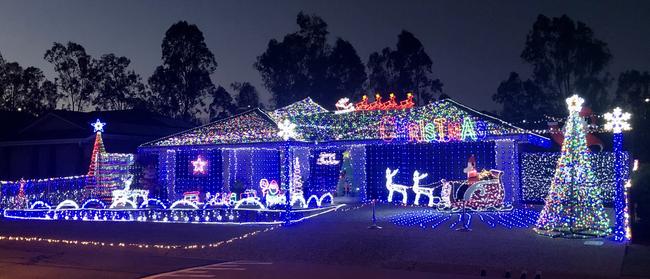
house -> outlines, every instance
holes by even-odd
[[[406,106],[408,100],[396,102],[391,95],[391,100],[375,104],[363,100],[355,106],[342,104],[338,111],[328,111],[308,98],[274,111],[255,109],[205,125],[145,143],[138,148],[138,156],[141,162],[147,162],[145,168],[155,169],[157,183],[169,200],[174,200],[189,192],[214,193],[268,192],[264,187],[270,181],[276,181],[284,190],[307,196],[341,192],[341,181],[341,176],[348,176],[353,193],[360,199],[387,199],[390,181],[396,185],[412,185],[416,172],[429,174],[421,183],[431,185],[443,180],[467,180],[467,174],[463,171],[471,160],[477,169],[499,170],[504,189],[501,199],[503,204],[512,204],[520,201],[519,153],[524,145],[550,146],[549,139],[472,109],[450,99],[441,100],[421,107]],[[387,168],[393,169],[389,180]]]

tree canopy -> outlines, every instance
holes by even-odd
[[[45,52],[44,59],[53,65],[57,75],[55,82],[58,88],[67,100],[67,107],[72,111],[82,111],[88,109],[91,101],[91,95],[95,90],[94,79],[95,73],[92,64],[92,59],[86,52],[83,46],[73,42],[69,42],[65,45],[58,43],[54,43],[52,47]]]
[[[608,106],[608,95],[607,90],[611,82],[609,75],[606,70],[612,56],[606,43],[596,38],[592,29],[582,22],[575,22],[566,15],[550,18],[543,15],[539,15],[528,34],[520,57],[532,67],[532,77],[526,80],[527,87],[526,94],[522,94],[522,86],[516,86],[516,81],[511,80],[512,73],[507,81],[502,82],[493,98],[497,102],[504,104],[504,115],[517,115],[513,112],[507,112],[506,110],[526,111],[531,108],[531,104],[536,104],[533,111],[540,116],[546,115],[565,115],[564,100],[575,93],[584,97],[586,104],[596,111],[602,111]]]
[[[221,86],[211,92],[213,99],[212,103],[209,105],[209,109],[210,121],[212,121],[230,116],[236,111],[236,107],[233,102],[233,98],[227,90]]]
[[[59,97],[55,84],[45,78],[44,74],[40,69],[33,67],[22,68],[17,62],[7,62],[0,53],[0,110],[9,111],[23,111],[34,115],[38,115],[44,112],[55,108]]]
[[[235,82],[231,84],[231,88],[236,92],[236,104],[239,110],[245,110],[254,108],[262,106],[259,100],[259,95],[256,88],[248,82]]]
[[[320,17],[299,12],[296,20],[299,30],[286,35],[281,42],[275,39],[270,40],[264,53],[257,57],[254,67],[260,72],[264,85],[271,93],[276,106],[281,107],[309,96],[317,102],[329,108],[333,108],[335,103],[339,98],[359,94],[366,79],[363,63],[350,43],[338,37],[334,47],[327,43],[328,34],[327,23]]]
[[[213,54],[206,45],[203,34],[196,25],[180,21],[171,26],[166,32],[162,44],[162,65],[158,66],[148,81],[157,109],[161,114],[181,119],[198,122],[198,116],[206,110],[204,100],[215,88],[210,76],[216,71],[217,63]]]
[[[529,79],[522,81],[518,73],[512,71],[507,80],[500,83],[496,94],[493,95],[493,100],[499,103],[503,104],[503,110],[501,114],[502,117],[511,121],[519,121],[531,119],[536,119],[550,111],[549,104],[546,100],[543,100],[544,96],[539,87],[535,82]]]
[[[125,57],[119,57],[113,54],[107,54],[102,56],[99,60],[94,60],[93,66],[96,68],[96,84],[97,96],[92,103],[101,109],[116,110],[122,110],[142,106],[143,98],[146,98],[145,87],[140,76],[133,71],[127,69],[131,61]]]
[[[375,52],[370,55],[367,65],[369,75],[367,87],[369,91],[388,92],[394,92],[399,99],[405,99],[407,93],[412,92],[418,104],[424,104],[436,99],[436,94],[442,93],[443,84],[439,79],[434,77],[432,66],[433,62],[425,50],[421,42],[410,32],[403,30],[398,36],[398,41],[396,49],[385,48],[379,52]]]
[[[615,104],[623,108],[624,110],[632,113],[631,123],[633,128],[632,132],[633,136],[633,140],[636,144],[633,145],[633,151],[637,157],[646,162],[650,157],[650,149],[646,148],[645,143],[650,142],[650,130],[645,127],[650,127],[650,111],[648,108],[650,105],[650,74],[648,71],[628,70],[621,73],[618,78],[617,85],[617,89],[615,95]]]

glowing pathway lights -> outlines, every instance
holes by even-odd
[[[298,208],[292,210],[287,218],[285,209],[268,209],[258,200],[254,196],[238,201],[234,207],[201,209],[195,204],[184,200],[177,201],[166,210],[161,208],[123,209],[81,208],[75,207],[75,203],[68,201],[61,204],[58,209],[42,208],[26,209],[9,209],[3,211],[3,217],[11,219],[40,220],[71,220],[94,221],[147,222],[174,223],[215,224],[230,225],[253,225],[258,224],[263,225],[282,224],[287,222],[294,223],[339,209],[344,205],[335,205],[312,208]],[[328,193],[318,198],[313,197],[316,203],[324,204],[329,197],[330,204],[333,197]]]
[[[470,212],[472,213],[452,213],[441,211],[428,209],[426,210],[420,210],[401,213],[386,217],[387,220],[400,227],[417,227],[423,229],[434,229],[444,227],[443,224],[449,224],[448,229],[454,229],[462,227],[468,228],[472,227],[473,221],[478,219],[489,228],[496,228],[500,227],[510,229],[521,229],[533,227],[540,212],[530,209],[514,209],[510,211]]]
[[[193,174],[196,175],[205,175],[207,172],[206,165],[207,167],[208,162],[206,161],[199,155],[196,160],[191,161],[191,163],[193,166]]]
[[[619,241],[623,241],[630,240],[628,231],[630,231],[629,226],[629,217],[627,199],[627,187],[625,187],[623,174],[626,167],[624,163],[623,144],[623,132],[632,129],[628,122],[631,117],[630,113],[625,113],[617,106],[613,111],[604,115],[606,120],[605,129],[613,132],[613,150],[615,154],[615,161],[614,165],[615,177],[615,201],[614,199],[615,215],[614,240]]]
[[[278,131],[277,135],[281,137],[286,141],[292,138],[296,138],[297,134],[295,130],[296,128],[296,124],[291,123],[288,119],[284,119],[283,122],[279,123],[278,124],[279,133]]]
[[[82,240],[60,239],[37,237],[12,236],[0,235],[0,241],[23,242],[37,242],[49,244],[61,244],[75,246],[114,247],[125,247],[143,249],[185,250],[217,248],[230,243],[251,237],[264,232],[269,232],[279,227],[277,226],[270,227],[258,230],[225,240],[212,243],[198,243],[185,245],[171,244],[165,244],[137,243],[115,242],[92,241]]]

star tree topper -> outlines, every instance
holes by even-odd
[[[295,138],[297,137],[297,133],[295,131],[296,125],[292,123],[287,119],[283,119],[285,120],[277,125],[280,131],[276,134],[281,137],[286,141],[290,139],[291,138]]]
[[[624,113],[621,108],[617,107],[610,113],[604,113],[604,117],[607,121],[604,127],[605,130],[612,131],[616,134],[623,132],[621,131],[626,131],[631,129],[630,123],[626,122],[629,121],[631,117],[631,113]]]
[[[566,102],[568,106],[570,113],[573,112],[580,112],[582,108],[582,104],[584,103],[584,99],[583,99],[577,95],[574,95],[569,98],[566,99]]]
[[[94,132],[103,132],[103,127],[107,124],[102,122],[98,119],[97,119],[95,123],[91,123],[91,127],[92,125],[94,129]]]
[[[193,174],[206,174],[206,167],[208,162],[202,159],[201,156],[198,156],[196,160],[192,161],[191,162],[194,168],[193,170]]]

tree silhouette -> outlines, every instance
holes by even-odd
[[[55,108],[59,97],[56,87],[52,82],[46,79],[43,73],[40,69],[33,67],[28,67],[23,69],[17,62],[7,63],[0,54],[0,110],[9,111],[24,111],[34,115],[38,115],[44,112]]]
[[[410,32],[403,30],[398,36],[398,42],[395,50],[388,47],[379,52],[375,52],[370,55],[367,65],[369,75],[367,87],[369,91],[388,92],[394,92],[399,99],[405,99],[408,92],[412,92],[415,96],[416,102],[419,104],[427,103],[436,98],[435,94],[442,92],[443,83],[438,79],[434,77],[432,68],[433,62],[418,39]]]
[[[616,94],[615,98],[616,102],[629,109],[636,115],[643,112],[647,112],[646,105],[644,105],[645,99],[650,98],[650,73],[646,71],[644,73],[637,70],[629,70],[621,73],[618,78]]]
[[[631,123],[633,128],[632,132],[633,154],[642,161],[647,161],[650,157],[650,151],[645,144],[650,141],[650,131],[644,127],[650,127],[650,112],[648,108],[650,105],[650,73],[646,71],[642,72],[635,70],[628,70],[619,75],[617,83],[617,88],[615,96],[615,103],[619,106],[632,113]]]
[[[336,100],[342,97],[359,94],[366,77],[361,60],[350,43],[339,38],[333,48],[327,43],[328,30],[326,22],[318,16],[305,14],[300,12],[297,16],[298,31],[286,35],[281,42],[274,39],[269,41],[266,51],[259,56],[254,66],[260,73],[265,87],[272,93],[273,100],[278,107],[284,106],[310,96],[315,101],[328,108],[333,108]]]
[[[82,46],[73,42],[68,42],[67,45],[56,43],[45,53],[44,58],[48,62],[53,64],[57,75],[55,82],[61,93],[68,99],[67,106],[71,111],[82,111],[88,108],[91,99],[91,95],[94,91],[95,86],[94,81],[94,75],[91,58]]]
[[[96,70],[96,74],[97,98],[94,98],[93,104],[102,109],[117,110],[121,110],[133,108],[143,101],[145,94],[145,86],[141,81],[141,77],[133,71],[127,69],[131,61],[125,57],[119,57],[113,54],[107,54],[102,56],[99,60],[95,60],[93,64]]]
[[[331,94],[326,92],[320,97],[320,102],[330,108],[342,97],[351,96],[359,96],[363,91],[363,85],[367,78],[364,65],[353,46],[349,42],[338,38],[329,57],[329,65],[326,82],[328,83],[322,87],[329,88]]]
[[[231,88],[236,92],[236,105],[239,111],[242,111],[258,107],[260,106],[260,103],[258,93],[255,87],[248,82],[235,82],[231,84]]]
[[[214,56],[205,43],[203,34],[196,25],[190,24],[184,21],[179,21],[171,26],[166,32],[162,45],[162,65],[158,66],[153,74],[148,80],[156,105],[157,110],[162,114],[177,118],[198,122],[198,114],[204,112],[204,98],[215,89],[210,76],[216,69],[217,65]]]
[[[538,118],[541,115],[547,114],[552,112],[545,97],[536,83],[529,79],[522,81],[518,73],[511,72],[508,79],[500,84],[497,90],[497,93],[493,95],[493,100],[499,103],[503,104],[503,110],[500,116],[511,121],[519,121]]]
[[[226,89],[220,86],[217,89],[212,91],[211,93],[213,100],[209,107],[210,121],[214,121],[223,118],[233,115],[236,109],[235,105],[233,103],[233,99]]]
[[[532,77],[531,82],[540,90],[534,89],[535,94],[530,93],[521,95],[504,109],[504,114],[508,115],[507,109],[515,109],[519,111],[524,111],[529,109],[530,104],[537,103],[545,109],[541,112],[557,116],[563,114],[563,100],[572,95],[578,93],[585,97],[587,104],[595,111],[603,111],[607,105],[607,89],[612,80],[605,70],[611,59],[611,55],[606,43],[596,38],[592,29],[582,22],[575,22],[566,15],[559,17],[550,18],[539,14],[527,36],[524,49],[520,57],[532,67]],[[504,104],[514,98],[516,92],[501,91],[494,95],[492,99]],[[514,94],[512,98],[507,94]]]

